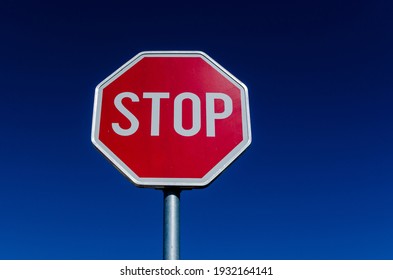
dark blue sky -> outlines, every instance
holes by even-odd
[[[1,4],[0,19],[0,94],[0,130],[0,259],[162,259],[162,192],[134,187],[93,148],[90,138],[94,91],[96,85],[139,52],[149,50],[203,50],[244,83],[249,89],[253,141],[249,149],[206,189],[182,192],[181,205],[181,257],[185,259],[393,259],[393,5],[391,1],[275,1],[222,3],[211,1],[186,2],[78,1],[5,1]]]

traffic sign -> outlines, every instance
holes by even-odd
[[[96,87],[93,116],[92,141],[96,148],[127,177],[137,185],[156,188],[161,188],[177,186],[184,188],[204,187],[214,179],[248,147],[251,142],[251,131],[247,87],[205,53],[197,51],[149,51],[139,53],[103,81]]]

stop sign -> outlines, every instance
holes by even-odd
[[[251,134],[247,87],[243,84],[205,53],[197,51],[149,51],[138,54],[99,84],[96,88],[93,117],[92,142],[99,151],[127,177],[137,185],[158,188],[173,186],[193,188],[207,185],[244,151],[251,142]]]

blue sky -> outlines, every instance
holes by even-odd
[[[5,0],[0,13],[1,56],[0,149],[0,259],[162,259],[162,191],[136,188],[95,150],[90,140],[94,92],[96,85],[139,52],[150,50],[199,50],[205,52],[248,86],[253,142],[243,155],[206,189],[182,192],[181,200],[181,259],[393,259],[393,253],[393,32],[393,4],[389,1],[262,1],[259,7],[256,2],[224,3],[205,1],[196,3],[178,2],[154,2],[133,3],[129,1],[92,2],[80,1],[15,1]]]

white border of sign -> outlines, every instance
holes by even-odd
[[[139,53],[96,86],[95,93],[91,139],[94,145],[115,167],[135,184],[141,187],[160,188],[171,187],[175,186],[188,189],[192,188],[203,187],[209,184],[239,156],[251,143],[251,129],[247,87],[219,64],[206,54],[200,51],[147,51]],[[239,144],[213,168],[202,178],[141,178],[136,174],[124,163],[103,143],[99,140],[99,132],[103,90],[104,88],[145,57],[198,57],[202,59],[214,68],[233,84],[238,87],[241,93],[242,122],[243,136],[243,141]]]

